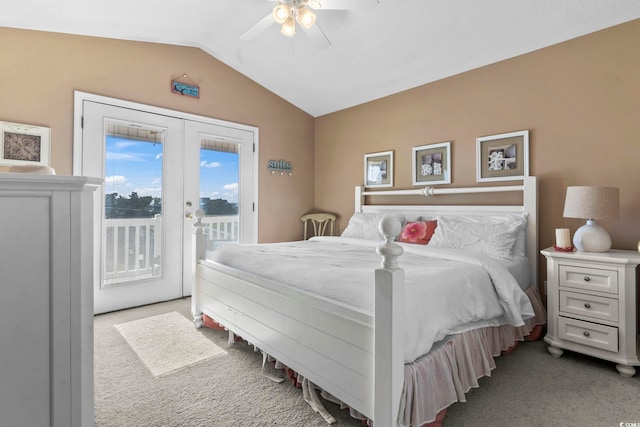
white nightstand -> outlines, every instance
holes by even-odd
[[[544,340],[549,344],[548,351],[555,357],[561,357],[564,349],[582,353],[617,363],[616,368],[621,375],[628,377],[635,375],[635,366],[640,366],[638,334],[637,290],[638,282],[637,267],[640,263],[640,255],[637,251],[611,250],[603,253],[581,252],[560,252],[548,247],[540,252],[547,258],[547,292],[548,330]]]

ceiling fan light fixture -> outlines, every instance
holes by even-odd
[[[273,10],[273,17],[275,21],[281,24],[284,24],[287,19],[291,16],[291,8],[289,5],[285,4],[281,4],[276,6]]]
[[[296,31],[295,30],[295,20],[290,15],[285,21],[282,25],[281,29],[281,33],[284,35],[291,37],[295,36]]]
[[[297,20],[303,27],[307,29],[311,28],[314,24],[316,20],[316,15],[312,11],[304,7],[297,10]]]

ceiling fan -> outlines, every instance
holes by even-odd
[[[269,0],[277,3],[273,10],[241,35],[239,39],[248,41],[253,39],[273,24],[281,24],[281,34],[291,37],[295,36],[298,28],[302,29],[314,44],[321,49],[328,48],[331,44],[321,28],[316,22],[316,16],[313,10],[363,10],[375,8],[380,0]]]

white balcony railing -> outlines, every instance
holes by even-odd
[[[157,214],[154,218],[110,219],[105,219],[104,250],[104,283],[107,285],[144,278],[157,276],[161,274],[162,251],[161,253],[162,216]],[[208,216],[202,219],[205,224],[204,230],[207,242],[207,250],[211,251],[219,246],[238,243],[239,224],[237,215],[228,215],[224,216]]]
[[[218,242],[226,244],[237,244],[239,236],[239,219],[238,215],[226,215],[222,216],[206,216],[203,218],[204,228],[204,233],[207,238],[207,241],[212,242]]]

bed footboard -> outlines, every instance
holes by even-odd
[[[210,316],[230,331],[240,336],[375,422],[377,426],[397,426],[400,401],[404,380],[404,354],[403,335],[404,271],[398,267],[398,258],[404,250],[393,241],[401,230],[401,224],[392,216],[384,217],[380,224],[380,229],[386,240],[377,250],[382,257],[381,267],[375,271],[375,300],[374,317],[347,309],[340,309],[321,301],[299,301],[299,297],[261,287],[228,273],[222,268],[204,260],[204,237],[201,226],[201,213],[196,211],[195,252],[198,256],[196,270],[196,282],[192,290],[192,312],[196,328],[203,327],[203,314]]]

